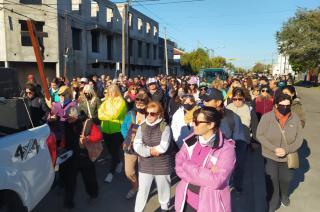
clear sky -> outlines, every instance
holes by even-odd
[[[286,21],[290,17],[294,16],[295,12],[299,7],[313,9],[320,6],[320,0],[203,0],[133,0],[133,7],[159,22],[160,30],[160,35],[163,36],[163,27],[167,27],[168,37],[188,52],[198,47],[205,47],[210,49],[214,49],[214,56],[220,55],[229,58],[236,58],[233,62],[236,66],[240,66],[246,68],[250,68],[258,61],[271,64],[273,57],[276,62],[277,52],[277,47],[275,39],[275,32],[281,29],[282,23]]]

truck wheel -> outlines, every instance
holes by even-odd
[[[15,192],[9,191],[5,191],[4,194],[4,207],[5,211],[10,212],[26,212],[28,211],[26,207],[23,204],[20,198]]]

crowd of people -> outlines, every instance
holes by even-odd
[[[100,195],[95,168],[95,162],[89,154],[88,144],[103,141],[112,162],[104,181],[111,184],[115,175],[123,170],[131,187],[126,195],[127,200],[135,198],[134,211],[139,212],[143,211],[147,202],[152,182],[156,182],[160,206],[163,211],[169,211],[171,180],[174,174],[180,179],[175,192],[175,210],[183,212],[196,211],[213,212],[232,211],[231,202],[231,192],[241,193],[243,189],[244,164],[249,150],[257,151],[261,148],[261,153],[265,161],[265,168],[268,211],[273,212],[281,205],[290,206],[289,187],[295,169],[288,167],[288,156],[298,151],[303,141],[302,130],[306,122],[303,107],[290,77],[272,77],[252,75],[238,75],[224,80],[217,78],[211,84],[200,82],[197,76],[185,76],[181,77],[161,75],[149,78],[141,77],[127,77],[121,74],[115,80],[106,75],[74,78],[69,82],[62,78],[54,78],[49,85],[50,100],[44,98],[40,87],[31,74],[28,79],[24,92],[35,127],[47,122],[55,137],[58,154],[72,149],[73,155],[59,166],[59,174],[65,191],[64,198],[64,207],[73,209],[77,175],[81,173],[87,193],[93,202]]]

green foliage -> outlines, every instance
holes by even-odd
[[[210,62],[211,68],[221,68],[225,66],[226,66],[226,59],[223,57],[220,56],[216,57],[210,58]]]
[[[289,61],[292,67],[295,72],[301,72],[320,67],[320,8],[312,10],[302,9],[298,9],[294,17],[290,18],[287,22],[283,24],[281,31],[277,32],[276,37],[279,48],[280,53],[284,54],[289,56]]]
[[[257,73],[263,73],[265,71],[266,67],[264,64],[257,62],[259,63],[256,63],[252,69],[252,72]]]
[[[225,57],[219,56],[211,58],[209,56],[208,52],[201,48],[199,48],[189,53],[186,53],[181,56],[181,64],[185,70],[191,73],[198,73],[200,69],[205,68],[223,68],[225,67],[230,70],[234,70],[238,69],[230,62],[227,63],[227,61]]]
[[[198,48],[198,49],[191,52],[190,53],[186,53],[181,56],[181,63],[184,68],[188,71],[190,71],[196,73],[202,68],[209,68],[210,66],[210,62],[208,53],[203,49],[202,48]]]

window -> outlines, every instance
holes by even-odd
[[[113,42],[112,36],[107,36],[107,58],[108,60],[112,60],[113,58],[112,51],[113,53],[112,48],[113,50],[112,40]]]
[[[141,31],[142,31],[143,25],[142,19],[140,18],[138,18],[138,30]]]
[[[142,56],[142,41],[138,41],[138,57],[141,58]]]
[[[132,28],[133,28],[133,14],[131,13],[129,13],[129,27]]]
[[[71,4],[72,11],[80,11],[80,5],[82,4],[82,0],[72,0],[71,2],[72,6]]]
[[[113,9],[108,7],[106,9],[106,19],[108,23],[112,22],[113,16],[114,16],[113,13]]]
[[[42,0],[20,0],[20,3],[23,4],[31,4],[38,5],[42,4]]]
[[[150,45],[148,42],[146,45],[146,58],[149,59],[150,57]]]
[[[97,2],[91,1],[91,17],[97,17],[98,15],[99,10],[99,6]]]
[[[156,36],[157,36],[158,32],[158,29],[155,25],[153,28],[153,35]]]
[[[153,45],[153,59],[156,60],[157,58],[157,45]]]
[[[29,36],[28,31],[27,22],[24,20],[19,20],[19,22],[21,26],[21,45],[24,46],[32,46],[31,40]],[[35,21],[33,22],[35,26],[37,32],[43,32],[43,27],[45,24],[45,22],[41,22]],[[39,38],[39,43],[40,45],[43,44],[43,38],[41,35]]]
[[[150,25],[151,24],[147,22],[146,25],[146,33],[149,34],[151,29]]]
[[[81,50],[82,46],[82,31],[81,29],[73,28],[72,29],[72,36],[73,50]]]
[[[164,58],[164,47],[163,46],[159,46],[159,58],[162,59]]]
[[[94,52],[98,53],[99,51],[99,40],[100,32],[98,31],[91,31],[92,45],[92,52]]]
[[[100,67],[100,64],[98,63],[94,63],[90,66],[92,66],[92,68],[96,69]]]

